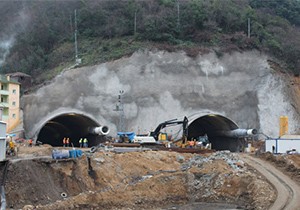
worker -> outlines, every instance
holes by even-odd
[[[29,146],[30,147],[32,147],[32,143],[33,143],[32,139],[30,139],[28,140]]]
[[[15,145],[13,141],[11,139],[9,142],[9,154],[11,155],[15,155]]]
[[[88,147],[88,142],[87,138],[84,138],[83,141],[83,147],[86,148]]]
[[[69,147],[70,145],[70,139],[68,138],[66,138],[66,147]]]
[[[189,141],[189,148],[193,148],[195,143],[193,139]]]
[[[80,148],[84,147],[83,146],[83,140],[84,139],[80,138],[79,143]]]
[[[67,146],[66,145],[66,138],[63,138],[63,147]]]

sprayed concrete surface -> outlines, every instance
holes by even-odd
[[[272,71],[267,61],[268,57],[255,51],[241,53],[237,52],[218,57],[213,53],[201,55],[195,58],[190,58],[183,52],[172,53],[161,51],[139,51],[128,57],[94,66],[78,68],[65,71],[48,84],[31,94],[26,95],[22,98],[24,114],[24,124],[27,137],[32,138],[37,135],[42,126],[48,121],[61,114],[70,112],[82,113],[100,124],[110,126],[112,136],[116,135],[117,127],[119,120],[119,112],[114,111],[119,91],[124,89],[124,106],[126,130],[144,133],[155,128],[162,121],[176,118],[180,119],[184,116],[192,118],[203,113],[219,113],[233,120],[242,128],[255,128],[270,136],[278,137],[279,123],[279,117],[286,114],[289,118],[289,133],[295,133],[299,122],[299,116],[291,104],[291,100],[285,77]]]

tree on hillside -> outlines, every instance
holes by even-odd
[[[0,32],[2,38],[7,37],[14,31],[15,44],[10,50],[6,60],[1,69],[2,73],[10,71],[21,71],[33,75],[38,75],[44,71],[52,69],[62,63],[73,59],[74,51],[74,9],[77,11],[78,34],[81,41],[95,41],[101,45],[101,40],[106,40],[123,37],[127,37],[141,41],[151,41],[172,44],[192,43],[197,45],[218,47],[223,51],[253,49],[263,50],[289,63],[291,68],[298,68],[299,62],[297,58],[299,49],[298,29],[300,22],[300,0],[275,0],[271,1],[255,0],[155,0],[141,1],[137,0],[113,1],[64,0],[62,1],[23,1],[19,4],[14,1],[0,1],[0,26],[5,29]],[[247,37],[248,30],[247,23],[249,18],[251,22],[251,38]],[[9,52],[0,48],[0,54]],[[108,53],[109,46],[102,46]],[[103,50],[93,46],[96,52]],[[83,49],[89,45],[80,45]],[[91,52],[87,48],[85,52]],[[291,33],[287,35],[287,31]]]
[[[254,8],[262,10],[273,15],[277,15],[286,19],[291,22],[291,23],[299,26],[300,24],[300,1],[296,0],[274,0],[270,1],[256,0],[250,0],[250,5]]]

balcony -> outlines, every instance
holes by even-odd
[[[9,107],[9,103],[7,102],[0,102],[0,108],[8,108]]]
[[[2,115],[2,120],[4,121],[8,121],[9,117],[8,115]]]
[[[0,95],[9,95],[9,91],[7,90],[0,90]]]

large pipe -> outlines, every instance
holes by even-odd
[[[89,133],[97,135],[106,135],[108,134],[110,130],[109,130],[108,126],[102,126],[98,127],[95,127],[89,128]]]
[[[255,135],[257,134],[257,130],[255,129],[234,129],[236,130],[222,131],[217,132],[217,135],[220,136],[232,137],[234,138],[245,137]]]

